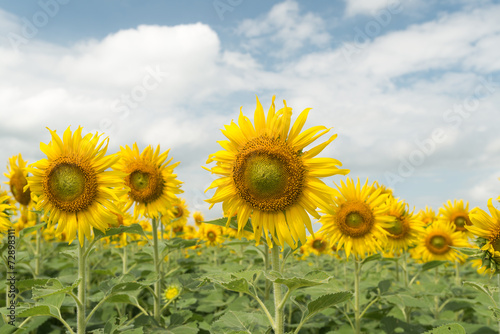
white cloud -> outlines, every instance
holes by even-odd
[[[418,8],[423,6],[425,4],[420,0],[346,0],[345,16],[350,17],[358,15],[364,15],[375,16],[381,11],[385,10],[390,12],[395,11],[400,11],[403,7],[407,13],[410,13]]]
[[[307,45],[322,47],[327,46],[330,40],[330,36],[326,28],[325,23],[321,17],[313,13],[301,13],[298,2],[291,0],[287,0],[272,7],[269,13],[260,18],[254,19],[247,19],[242,22],[237,29],[238,33],[244,36],[248,39],[245,44],[246,48],[250,51],[263,54],[267,54],[279,57],[286,58],[295,57],[294,53]]]

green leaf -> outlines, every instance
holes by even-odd
[[[190,247],[194,246],[198,243],[198,239],[188,239],[188,240],[181,238],[177,237],[164,241],[165,246],[170,250],[187,248]]]
[[[463,284],[465,286],[470,286],[476,289],[477,290],[482,292],[489,296],[491,300],[495,303],[495,301],[493,298],[493,296],[488,286],[484,284],[479,283],[470,281],[464,281]]]
[[[219,226],[226,227],[228,218],[227,217],[223,217],[218,219],[208,221],[204,221],[203,223],[216,225]],[[229,226],[231,228],[238,230],[237,216],[235,216],[231,218]],[[253,226],[251,222],[251,219],[249,218],[243,230],[249,232],[254,233]],[[265,238],[261,236],[261,241],[266,242]]]
[[[19,317],[25,318],[23,317],[38,316],[50,316],[58,318],[60,318],[59,310],[56,307],[48,305],[40,305],[28,309],[23,311],[19,314]]]
[[[381,254],[377,253],[367,257],[361,261],[361,265],[363,265],[369,262],[376,261],[380,260],[382,258]]]
[[[448,262],[446,261],[429,261],[431,262],[424,263],[422,266],[422,271],[427,271],[434,268],[438,267]]]
[[[308,313],[308,317],[312,317],[311,316],[335,305],[351,299],[353,295],[353,293],[349,291],[343,291],[335,293],[324,295],[312,301],[307,305]]]
[[[110,292],[112,294],[116,293],[120,293],[130,291],[136,291],[140,290],[144,287],[142,284],[135,282],[127,282],[125,283],[120,283],[113,286]]]
[[[48,279],[27,279],[25,280],[21,280],[17,282],[16,283],[16,288],[21,292],[28,290],[35,286],[45,285],[50,280]]]
[[[245,278],[240,278],[242,279],[233,280],[229,282],[219,282],[220,285],[229,290],[233,291],[246,293],[250,293],[249,286],[249,284]]]
[[[213,323],[210,332],[214,334],[264,334],[270,325],[267,325],[268,320],[263,314],[257,313],[248,313],[244,312],[228,311],[223,316]]]
[[[279,277],[278,275],[279,273],[271,271],[271,272],[265,274],[268,279],[273,282],[283,284],[287,286],[291,290],[295,290],[299,288],[306,287],[316,286],[324,284],[328,282],[331,277],[324,273],[319,271],[313,272],[306,275],[307,278],[296,277],[288,278]]]
[[[47,283],[43,286],[37,286],[32,289],[33,293],[33,299],[37,299],[44,298],[55,295],[60,294],[64,294],[68,292],[73,291],[78,285],[81,279],[77,279],[71,286],[64,287],[60,281],[56,279],[49,279]]]
[[[24,229],[20,231],[19,236],[20,240],[21,239],[28,234],[29,234],[36,231],[40,229],[46,225],[46,223],[41,223],[30,227],[24,228]]]
[[[424,333],[425,334],[466,334],[465,330],[461,325],[456,323],[451,323],[453,324],[449,324],[438,327]]]
[[[95,239],[96,240],[97,240],[115,235],[123,233],[136,234],[140,234],[146,237],[146,236],[140,224],[133,224],[129,226],[125,226],[113,227],[108,230],[104,233],[98,229],[94,229]]]

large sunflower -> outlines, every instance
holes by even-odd
[[[470,247],[463,233],[455,230],[455,226],[448,222],[437,221],[426,228],[415,248],[413,249],[412,256],[425,262],[436,261],[434,260],[455,262],[457,260],[461,262],[465,259],[465,256],[451,247]]]
[[[420,234],[424,232],[424,224],[413,212],[409,212],[408,204],[401,200],[391,197],[387,203],[388,209],[387,214],[394,219],[390,227],[386,228],[387,233],[387,242],[385,246],[387,252],[398,253],[415,245],[419,241]]]
[[[441,222],[448,222],[455,226],[456,231],[464,233],[469,237],[472,237],[472,233],[468,232],[465,226],[470,226],[472,224],[469,218],[469,205],[467,201],[464,205],[464,200],[454,200],[453,203],[449,200],[443,206],[445,207],[439,209],[438,220]]]
[[[27,177],[28,173],[26,167],[27,161],[24,161],[21,154],[9,158],[8,173],[4,173],[5,176],[9,178],[9,182],[6,182],[10,187],[11,192],[13,195],[16,201],[24,207],[28,207],[31,202],[30,190],[28,186],[25,190],[24,188],[27,184]]]
[[[347,259],[352,252],[356,258],[363,258],[380,250],[387,240],[388,228],[392,227],[392,222],[394,218],[387,215],[387,207],[385,203],[388,198],[389,194],[380,194],[384,190],[380,187],[375,190],[373,186],[368,186],[368,179],[363,186],[360,186],[359,178],[356,185],[352,179],[348,178],[345,184],[342,180],[340,186],[337,186],[339,191],[334,191],[333,205],[329,207],[319,221],[323,225],[320,230],[330,241],[331,246],[336,245],[338,250],[345,249]]]
[[[68,126],[61,140],[56,132],[49,129],[52,139],[48,144],[40,143],[41,151],[47,155],[47,159],[43,159],[31,165],[27,171],[34,175],[27,178],[32,195],[38,196],[36,210],[43,210],[49,224],[57,224],[56,235],[65,233],[70,244],[75,238],[78,230],[79,244],[83,244],[85,235],[90,240],[93,236],[93,228],[105,231],[117,218],[112,212],[120,212],[115,203],[122,194],[123,184],[123,173],[114,171],[105,171],[117,161],[119,157],[115,155],[106,156],[108,137],[99,143],[101,135],[88,134],[82,137],[82,130],[80,126],[73,134]]]
[[[486,212],[479,208],[472,209],[469,215],[472,225],[466,227],[466,229],[478,237],[483,238],[485,242],[481,245],[481,249],[489,252],[496,262],[500,263],[500,211],[493,206],[492,199],[488,199],[488,208],[491,215],[488,215]]]
[[[142,216],[150,218],[154,217],[157,218],[160,214],[169,216],[169,211],[176,200],[176,195],[183,192],[180,188],[181,182],[176,179],[177,175],[172,172],[179,162],[170,165],[172,158],[167,161],[169,149],[160,154],[160,145],[154,150],[152,146],[147,146],[140,154],[137,144],[134,143],[132,149],[128,146],[122,147],[120,152],[121,160],[112,168],[126,173],[125,183],[130,189],[128,196],[128,207],[135,203],[134,212],[135,217]]]
[[[10,197],[6,192],[2,192],[1,194],[0,192],[0,235],[8,231],[12,226],[9,217],[11,213],[10,211],[14,209],[14,207],[9,203],[10,201]]]
[[[301,132],[310,109],[305,109],[298,117],[295,123],[291,126],[292,110],[286,106],[275,112],[274,97],[266,118],[262,106],[257,97],[257,105],[254,116],[255,127],[240,110],[238,125],[233,121],[221,131],[230,140],[218,141],[224,149],[209,156],[207,163],[216,162],[216,166],[208,170],[222,177],[213,182],[208,189],[217,188],[214,196],[206,201],[211,203],[210,209],[215,203],[222,202],[223,211],[227,213],[228,222],[237,211],[238,230],[241,234],[251,214],[255,238],[258,243],[263,231],[269,245],[272,247],[271,239],[282,247],[285,242],[295,249],[299,240],[304,244],[306,240],[305,226],[313,234],[311,222],[308,213],[318,219],[317,206],[325,210],[329,207],[332,189],[324,184],[319,178],[340,174],[348,174],[348,170],[337,168],[342,164],[337,160],[330,158],[315,158],[325,147],[335,139],[336,135],[331,136],[327,141],[307,151],[303,149],[330,130],[323,126],[316,126]]]

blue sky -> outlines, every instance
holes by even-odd
[[[351,172],[349,176],[384,183],[418,210],[428,204],[437,210],[446,200],[463,199],[484,208],[488,199],[500,195],[500,47],[500,3],[496,1],[451,0],[447,1],[400,0],[288,1],[213,0],[181,1],[96,1],[66,0],[4,1],[0,5],[0,112],[4,121],[0,125],[0,162],[20,152],[31,163],[43,157],[38,144],[51,140],[46,127],[62,132],[68,125],[105,133],[110,139],[109,153],[118,151],[119,146],[137,142],[140,147],[161,144],[162,149],[171,148],[171,156],[181,163],[177,170],[191,211],[201,210],[209,217],[220,217],[220,206],[209,211],[203,200],[212,195],[203,193],[213,178],[201,168],[209,154],[219,149],[216,141],[224,139],[219,130],[237,116],[241,105],[245,114],[253,116],[256,94],[267,109],[274,93],[280,107],[284,98],[296,114],[308,107],[313,107],[306,126],[324,124],[340,135],[323,154],[340,160]],[[342,177],[326,179],[330,186]]]

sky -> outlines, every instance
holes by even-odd
[[[225,139],[220,130],[238,116],[240,108],[252,120],[257,96],[266,110],[276,94],[276,107],[281,108],[285,99],[296,117],[304,108],[312,108],[305,126],[326,125],[339,135],[320,156],[338,158],[350,172],[348,176],[385,184],[417,211],[428,205],[437,211],[447,200],[462,199],[485,209],[489,198],[498,198],[500,191],[500,2],[476,0],[425,1],[421,0],[264,1],[234,0],[137,1],[129,0],[60,0],[14,1],[0,0],[0,159],[7,170],[8,158],[19,153],[31,163],[43,158],[39,142],[50,142],[49,127],[61,134],[69,125],[74,130],[81,125],[85,132],[103,132],[109,139],[108,153],[118,152],[121,146],[137,143],[141,150],[148,145],[158,146],[181,164],[176,169],[190,212],[202,211],[207,219],[221,217],[221,205],[209,210],[206,201],[214,192],[204,192],[215,177],[203,169],[209,154],[221,149],[216,141]],[[331,187],[345,176],[335,176],[323,180]]]

